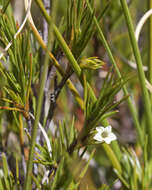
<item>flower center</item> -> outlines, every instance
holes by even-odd
[[[108,132],[105,131],[101,134],[103,138],[109,137],[108,136]]]

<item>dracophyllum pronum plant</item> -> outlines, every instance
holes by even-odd
[[[148,107],[144,107],[145,111],[143,118],[139,119],[135,109],[131,109],[137,105],[132,105],[130,100],[132,98],[132,88],[140,95],[140,91],[136,88],[135,84],[142,86],[142,97],[146,105],[149,104],[143,81],[144,78],[141,71],[139,55],[135,45],[130,26],[131,23],[127,22],[133,48],[136,59],[138,63],[138,74],[140,81],[140,85],[136,75],[129,75],[125,65],[122,66],[119,59],[108,44],[109,35],[113,34],[112,25],[115,25],[115,21],[123,18],[122,13],[125,13],[126,20],[129,18],[124,1],[108,1],[103,0],[101,5],[99,1],[93,0],[63,0],[64,6],[56,1],[52,1],[51,9],[51,13],[55,10],[57,21],[53,15],[49,16],[42,1],[40,0],[35,0],[43,17],[47,21],[48,25],[53,31],[50,30],[49,35],[50,42],[47,47],[46,38],[42,39],[38,30],[39,26],[32,19],[33,13],[30,8],[30,1],[25,0],[25,18],[19,27],[13,20],[12,13],[10,7],[10,0],[0,2],[2,6],[0,25],[0,43],[2,50],[0,65],[0,110],[0,129],[5,129],[5,135],[0,131],[2,146],[5,154],[2,154],[2,169],[3,173],[0,177],[0,189],[7,189],[22,188],[24,182],[24,189],[34,188],[41,189],[87,189],[109,189],[113,188],[118,189],[151,189],[151,162],[149,150],[150,136],[150,125],[149,116],[147,113]],[[120,116],[119,109],[121,103],[127,100],[132,114],[129,117],[130,125],[132,125],[132,117],[136,128],[137,136],[135,140],[130,142],[125,139],[123,144],[119,138],[121,135],[120,131],[126,126],[128,119],[124,125],[123,119],[127,118],[128,112]],[[21,152],[12,156],[7,148],[7,142],[11,141],[8,136],[10,132],[14,132],[19,139]],[[51,92],[50,96],[48,115],[44,119],[44,105],[46,105],[46,101],[43,97],[43,91]],[[124,32],[123,25],[116,24],[119,44],[122,39],[119,31]],[[118,99],[116,95],[123,89],[125,95]],[[126,50],[122,51],[126,58],[126,52],[130,45],[127,40],[126,46]],[[86,151],[90,158],[84,161],[83,156]],[[50,72],[54,64],[56,70],[53,76]],[[65,85],[67,84],[73,95],[73,100]],[[94,156],[95,165],[90,166],[89,163]],[[27,139],[23,129],[26,128],[29,139]],[[44,87],[49,80],[51,81],[46,90]],[[16,158],[14,164],[10,163],[10,159]],[[40,57],[43,54],[45,58],[45,64]],[[114,65],[113,69],[108,68],[111,63]],[[96,174],[96,181],[93,180],[92,175]],[[115,183],[111,184],[115,179],[120,179]],[[105,78],[102,75],[103,72],[107,74]],[[129,2],[129,6],[136,6]],[[56,125],[51,124],[52,119]],[[76,119],[72,119],[74,113]],[[128,129],[127,134],[132,133]],[[41,133],[37,132],[40,127]],[[40,46],[44,49],[43,53]],[[21,170],[22,165],[25,169]],[[134,1],[136,5],[139,2]],[[129,87],[129,93],[126,91]],[[144,121],[148,121],[146,125]],[[100,185],[104,183],[108,185]],[[143,139],[146,139],[143,144]],[[132,149],[128,148],[130,145]],[[95,173],[92,169],[93,166]]]

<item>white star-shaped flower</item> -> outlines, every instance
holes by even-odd
[[[97,132],[93,138],[94,139],[97,141],[102,143],[103,142],[107,143],[105,144],[110,144],[111,142],[112,141],[117,139],[116,135],[113,133],[112,132],[112,127],[110,126],[105,127],[99,126],[100,127],[96,127],[96,130]]]

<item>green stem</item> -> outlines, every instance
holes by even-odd
[[[32,131],[31,146],[30,145],[29,159],[27,165],[27,172],[24,186],[24,190],[28,190],[30,189],[31,181],[32,171],[33,163],[34,153],[35,149],[36,139],[38,124],[40,116],[42,103],[44,93],[44,87],[47,75],[48,67],[49,58],[49,54],[51,47],[51,40],[52,34],[51,30],[52,26],[50,23],[49,27],[48,42],[47,49],[44,61],[44,65],[42,74],[41,78],[39,94],[37,105],[37,109],[36,116],[34,124]]]
[[[114,67],[119,78],[122,80],[122,77],[120,72],[115,61],[109,46],[106,40],[100,27],[99,23],[94,15],[94,20],[97,30],[99,34],[99,37],[101,42],[105,48],[112,63]],[[127,100],[129,108],[133,118],[134,122],[137,132],[140,144],[143,144],[142,138],[142,134],[139,122],[137,116],[137,112],[135,108],[132,103],[130,96]],[[125,85],[123,85],[123,87],[124,95],[127,96],[129,94]],[[91,13],[93,14],[93,11],[88,1],[89,0],[87,0],[87,4],[89,8]]]
[[[133,25],[129,11],[126,0],[120,0],[122,7],[126,22],[128,29],[130,39],[133,51],[137,66],[138,70],[138,75],[141,87],[142,94],[144,105],[146,118],[147,124],[147,131],[149,135],[149,139],[150,149],[152,148],[152,127],[151,110],[151,106],[148,91],[146,87],[145,79],[145,75],[143,70],[141,57],[137,42],[135,37]]]
[[[147,74],[149,74],[148,79],[149,77],[149,81],[152,85],[152,17],[150,17],[149,20],[148,35],[148,39],[149,37],[148,42],[148,48],[149,52],[148,50],[148,55],[149,61],[148,59],[149,64],[149,68],[148,69],[149,73]],[[152,9],[152,0],[148,0],[148,10]]]

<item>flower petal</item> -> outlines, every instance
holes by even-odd
[[[107,126],[104,130],[105,131],[108,133],[111,133],[112,129],[112,127],[111,126]]]
[[[104,138],[104,142],[108,144],[109,144],[113,141],[117,139],[116,135],[114,133],[110,133],[108,137]]]
[[[106,137],[105,139],[104,137],[104,141],[106,144],[110,144],[112,140],[110,138]]]
[[[117,138],[115,134],[114,133],[110,133],[108,137],[109,139],[110,137],[111,141],[118,139]]]
[[[101,134],[98,133],[92,138],[100,142],[103,142],[103,137],[102,139]]]
[[[96,131],[100,133],[100,134],[106,129],[104,127],[100,126],[98,127],[96,127]]]

